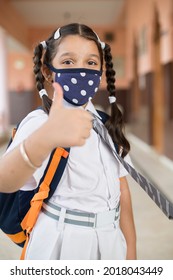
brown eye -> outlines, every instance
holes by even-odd
[[[88,64],[90,65],[94,65],[92,66],[98,65],[95,61],[89,61]]]
[[[68,65],[72,64],[74,63],[70,60],[66,60],[62,63]]]

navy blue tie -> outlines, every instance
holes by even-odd
[[[108,147],[114,155],[116,159],[120,162],[131,176],[142,188],[150,197],[157,205],[169,219],[173,219],[173,205],[159,189],[155,186],[147,179],[137,171],[129,164],[117,153],[111,140],[108,131],[103,123],[99,120],[97,118],[94,114],[93,117],[93,128],[100,136],[104,142]]]

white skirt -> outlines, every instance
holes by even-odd
[[[118,220],[112,224],[102,227],[96,228],[92,228],[84,226],[67,224],[62,218],[58,221],[48,216],[41,211],[36,224],[32,231],[26,252],[25,259],[28,260],[122,260],[126,259],[126,254],[127,248],[125,239],[123,234],[119,226],[119,222]]]

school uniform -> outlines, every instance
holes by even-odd
[[[126,259],[126,242],[119,226],[119,222],[120,178],[127,175],[127,171],[124,168],[115,158],[97,133],[91,129],[91,134],[84,146],[71,148],[66,167],[57,188],[48,203],[44,204],[35,226],[31,234],[25,257],[27,259],[89,259]],[[36,110],[28,115],[22,122],[16,134],[14,141],[9,149],[12,149],[31,133],[40,126],[47,120],[47,115],[41,110]],[[33,175],[21,190],[27,190],[36,188],[47,164],[49,156],[43,164]],[[101,119],[90,100],[85,109],[90,111]],[[126,161],[131,164],[130,158],[127,154]],[[64,106],[73,106],[64,101]]]

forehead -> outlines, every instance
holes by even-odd
[[[94,53],[98,55],[99,53],[99,51],[96,43],[92,40],[87,39],[78,35],[70,35],[61,39],[58,45],[57,52],[57,56],[58,54],[60,55],[66,52],[71,52],[85,54]]]

